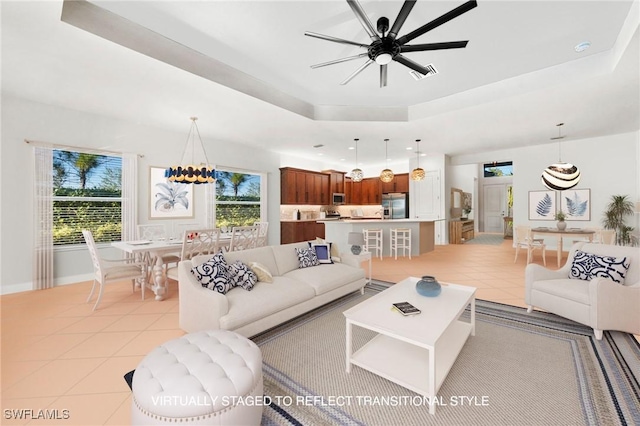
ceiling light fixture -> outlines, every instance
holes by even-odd
[[[389,139],[385,139],[385,150],[386,168],[382,170],[380,176],[380,180],[385,183],[389,183],[390,182],[394,179],[394,175],[393,171],[388,168],[388,143]]]
[[[425,177],[425,172],[419,165],[419,160],[420,152],[419,147],[420,139],[416,139],[417,149],[416,147],[417,167],[411,171],[411,179],[414,181],[420,181],[424,179]]]
[[[192,122],[187,138],[180,165],[175,166],[171,166],[165,170],[165,176],[169,181],[187,184],[196,184],[211,183],[215,182],[215,170],[210,166],[199,131],[196,123],[197,117],[189,117]],[[197,134],[204,157],[205,163],[201,163],[198,166],[194,165],[195,151],[195,137]],[[189,148],[191,152],[191,163],[186,163],[186,159]]]
[[[578,53],[582,52],[589,48],[591,46],[591,42],[587,41],[585,41],[578,44],[574,47],[574,50]]]
[[[562,162],[561,157],[561,144],[560,140],[564,138],[561,134],[561,128],[565,123],[558,123],[557,125],[559,133],[557,137],[551,138],[551,140],[558,140],[559,162],[549,165],[542,173],[541,179],[544,186],[552,190],[566,190],[574,187],[580,182],[580,172],[578,168],[572,164],[568,163]]]
[[[363,180],[363,172],[362,170],[358,168],[358,149],[357,147],[359,139],[355,137],[354,142],[355,140],[356,161],[356,167],[352,170],[350,175],[353,182],[359,182]]]

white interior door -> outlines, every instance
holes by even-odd
[[[491,185],[483,185],[483,226],[484,232],[495,233],[502,233],[504,224],[503,218],[506,213],[506,184],[495,184]]]

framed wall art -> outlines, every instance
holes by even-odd
[[[529,220],[555,220],[554,218],[556,210],[556,198],[555,191],[548,191],[529,191]]]
[[[193,193],[193,185],[176,183],[172,182],[165,178],[164,173],[166,168],[151,166],[149,178],[149,219],[157,219],[194,218]]]
[[[566,215],[566,220],[583,221],[590,221],[590,189],[572,189],[568,190],[560,191],[560,205],[561,209]]]

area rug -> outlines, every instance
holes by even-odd
[[[492,245],[501,245],[505,240],[503,234],[481,233],[483,234],[476,234],[474,238],[469,240],[465,240],[465,244],[469,244]]]
[[[590,328],[548,313],[536,312],[529,314],[521,308],[478,300],[476,304],[476,335],[469,338],[439,391],[435,416],[428,414],[428,403],[411,391],[355,366],[348,375],[345,371],[345,320],[342,312],[384,289],[384,284],[367,285],[364,295],[352,294],[272,330],[253,338],[262,350],[266,407],[263,412],[263,425],[635,425],[640,424],[640,345],[630,334],[605,331],[603,341],[596,341]],[[354,326],[354,350],[373,337],[372,332]]]

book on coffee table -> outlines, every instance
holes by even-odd
[[[417,308],[408,302],[397,302],[399,303],[394,303],[392,304],[393,308],[400,312],[401,313],[406,316],[411,315],[415,315],[421,313],[421,311]]]

